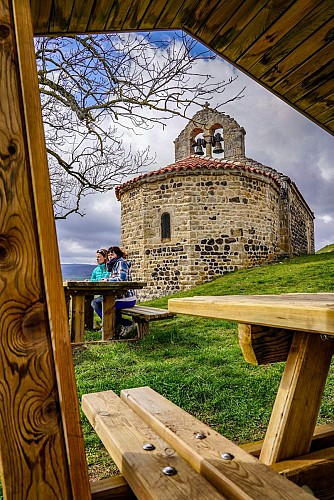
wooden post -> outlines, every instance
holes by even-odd
[[[89,499],[90,493],[72,359],[64,293],[63,289],[52,206],[33,43],[33,36],[29,0],[0,0],[0,198],[1,204],[0,227],[0,381],[0,440],[2,471],[2,483],[5,497],[16,500],[30,498]]]
[[[85,328],[88,330],[93,330],[94,324],[94,311],[91,305],[91,301],[94,299],[94,295],[86,295],[85,298],[85,311],[84,316]]]

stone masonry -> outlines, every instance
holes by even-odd
[[[116,194],[121,203],[122,247],[128,252],[132,265],[134,278],[146,281],[149,285],[141,292],[140,299],[158,297],[184,290],[234,270],[272,262],[285,257],[314,253],[314,216],[295,184],[286,176],[271,168],[245,157],[244,146],[245,131],[229,116],[206,109],[197,113],[175,141],[176,157],[175,163],[159,170],[142,175],[117,187]],[[190,154],[195,137],[200,133],[209,140],[217,129],[223,130],[225,158],[200,157]]]

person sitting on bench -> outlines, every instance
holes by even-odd
[[[131,262],[126,261],[126,254],[117,246],[113,246],[108,249],[108,258],[107,267],[110,274],[106,281],[132,281],[131,268]],[[121,338],[132,337],[136,332],[136,325],[129,319],[123,318],[121,312],[122,308],[133,307],[136,303],[136,296],[135,291],[130,289],[125,295],[116,297],[115,305],[116,313],[116,332]]]

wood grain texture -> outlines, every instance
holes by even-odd
[[[193,499],[200,500],[204,498],[219,499],[225,498],[207,481],[196,472],[157,434],[148,426],[112,391],[82,395],[82,409],[93,427],[138,499],[147,500]],[[162,471],[167,465],[176,468],[177,474],[170,476],[164,475]],[[154,445],[155,449],[151,451],[144,451],[143,446],[146,442]]]
[[[266,364],[276,362],[286,361],[288,356],[294,332],[290,330],[278,329],[263,326],[243,324],[239,324],[238,328],[239,344],[242,350],[245,360],[250,363],[257,365]]]
[[[125,479],[122,475],[117,475],[119,476],[115,476],[97,481],[91,483],[92,500],[135,500],[136,498]]]
[[[115,337],[116,333],[115,329],[116,329],[115,306],[115,296],[108,295],[104,295],[103,304],[103,319],[102,340],[106,341],[114,337]]]
[[[334,338],[323,339],[321,336],[299,332],[295,333],[267,430],[259,460],[268,465],[309,452],[328,372],[334,349]]]
[[[284,480],[239,447],[156,392],[148,387],[121,390],[121,398],[131,408],[156,432],[192,466],[226,496],[232,499],[251,499],[268,498],[272,499],[295,498],[311,498],[303,491]],[[222,453],[229,453],[234,457],[230,460],[224,460],[220,457]],[[205,439],[195,439],[198,432],[204,434]]]
[[[296,484],[301,485],[306,485],[311,488],[317,498],[324,500],[330,500],[334,498],[334,447],[325,449],[292,459],[280,462],[271,466],[272,469],[288,478]]]
[[[334,423],[330,424],[324,424],[316,427],[313,435],[311,444],[310,448],[310,452],[321,450],[326,448],[334,446]],[[263,440],[260,440],[256,442],[245,443],[239,446],[243,449],[255,457],[259,457],[263,444]],[[275,468],[275,464],[273,464],[273,468]]]
[[[76,342],[84,342],[85,317],[85,296],[82,295],[72,296],[71,332],[71,341]]]
[[[55,498],[89,498],[90,493],[77,400],[64,294],[62,288],[60,267],[54,223],[37,79],[29,1],[25,0],[1,2],[1,22],[6,28],[1,37],[1,69],[0,126],[1,170],[1,197],[5,210],[1,216],[1,271],[3,291],[1,295],[1,317],[5,319],[1,326],[2,346],[6,351],[3,366],[7,390],[12,386],[10,408],[6,408],[5,443],[1,443],[2,455],[7,457],[4,466],[4,489],[9,498],[27,498],[26,492],[36,498],[46,495]],[[14,426],[15,431],[7,429],[6,425]],[[9,18],[10,7],[13,13]]]
[[[334,294],[292,294],[270,295],[224,296],[201,296],[185,298],[171,299],[167,302],[169,311],[176,313],[235,321],[242,323],[259,325],[318,333],[325,333],[329,335],[334,335]]]

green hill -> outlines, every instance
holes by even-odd
[[[324,253],[329,252],[334,252],[334,244],[330,244],[328,245],[327,245],[321,249],[316,252],[316,254]]]

